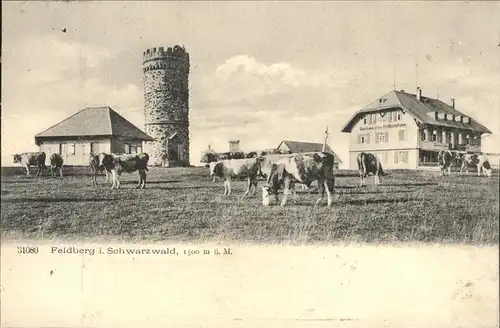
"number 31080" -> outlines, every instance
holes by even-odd
[[[38,247],[36,247],[18,246],[17,249],[17,253],[20,254],[37,254],[39,251]]]

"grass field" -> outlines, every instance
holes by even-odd
[[[297,205],[290,200],[285,209],[274,203],[266,208],[260,204],[260,186],[255,196],[242,200],[245,182],[235,181],[231,197],[223,196],[223,183],[210,181],[207,168],[149,169],[147,190],[134,190],[139,174],[122,175],[122,189],[111,191],[109,184],[104,184],[104,176],[98,177],[99,186],[93,187],[87,174],[88,168],[75,169],[62,179],[27,177],[3,172],[1,189],[2,201],[1,221],[2,237],[9,240],[34,239],[152,242],[164,241],[278,243],[300,244],[350,242],[386,243],[403,242],[432,242],[478,244],[498,244],[499,220],[499,179],[497,174],[490,178],[454,173],[449,177],[439,177],[439,172],[407,171],[390,171],[388,176],[381,178],[381,185],[377,188],[371,185],[372,177],[368,181],[368,187],[358,188],[359,179],[354,172],[340,171],[337,176],[333,208],[326,208],[326,196],[321,206],[313,207],[317,194],[299,191]]]

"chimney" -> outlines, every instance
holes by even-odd
[[[422,91],[420,87],[417,87],[416,97],[419,102],[421,99],[421,97]]]
[[[455,108],[455,98],[451,98],[452,107]]]

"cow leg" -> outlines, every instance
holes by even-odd
[[[325,178],[324,185],[325,190],[326,188],[327,198],[327,206],[329,207],[332,205],[333,199],[332,195],[333,191],[333,186],[334,182],[330,180],[326,179]]]
[[[63,179],[63,174],[62,165],[59,169],[61,179],[62,177]]]
[[[146,180],[147,174],[146,176],[146,172],[144,169],[143,174],[143,184],[141,189],[145,189],[146,184]]]
[[[252,183],[251,179],[249,176],[247,179],[247,188],[243,196],[244,197],[248,195],[250,191]]]
[[[228,185],[227,183],[228,191],[227,195],[229,196],[231,193],[231,181],[233,180],[229,179],[228,180]]]
[[[325,192],[325,179],[319,179],[318,182],[318,187],[319,197],[316,202],[315,205],[319,205],[319,204],[322,200],[324,196]]]
[[[379,177],[378,173],[374,175],[374,181],[376,186],[378,186],[380,183]]]
[[[288,196],[290,193],[290,180],[288,179],[286,179],[284,183],[284,190],[283,194],[284,194],[281,204],[281,207],[284,207],[286,204]]]
[[[297,203],[297,197],[296,186],[295,184],[291,184],[291,189],[293,193],[293,202],[296,203]],[[301,185],[304,186],[306,185]]]
[[[135,188],[135,189],[139,189],[141,187],[142,183],[142,175],[141,170],[138,170],[139,177],[139,181],[136,187]]]
[[[257,186],[257,177],[254,177],[252,183],[252,184],[254,187],[252,194],[252,196],[256,194]]]
[[[116,171],[114,169],[111,171],[112,179],[112,183],[111,190],[115,189],[115,187],[117,184],[117,178]]]

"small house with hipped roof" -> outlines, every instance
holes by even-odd
[[[90,153],[97,154],[101,152],[112,153],[129,153],[127,154],[139,153],[143,151],[143,142],[154,140],[133,124],[120,115],[110,107],[87,107],[40,133],[35,136],[35,142],[48,157],[53,153],[57,153],[62,156],[66,165],[88,165],[88,157]]]
[[[493,133],[474,119],[456,109],[454,98],[449,105],[440,100],[422,96],[422,90],[417,87],[417,92],[413,95],[402,90],[398,91],[394,90],[377,99],[362,109],[353,114],[341,131],[345,133],[350,133],[349,158],[349,169],[357,169],[356,157],[361,152],[370,152],[378,155],[384,167],[391,169],[414,169],[437,165],[437,158],[440,150],[453,150],[462,152],[481,153],[481,139],[483,135]]]
[[[281,152],[300,153],[315,152],[319,152],[323,151],[323,143],[306,142],[286,140],[282,140],[276,149],[280,150]],[[343,163],[340,158],[327,143],[325,146],[325,152],[332,154],[334,157],[334,163],[335,169],[338,169],[339,165]]]

